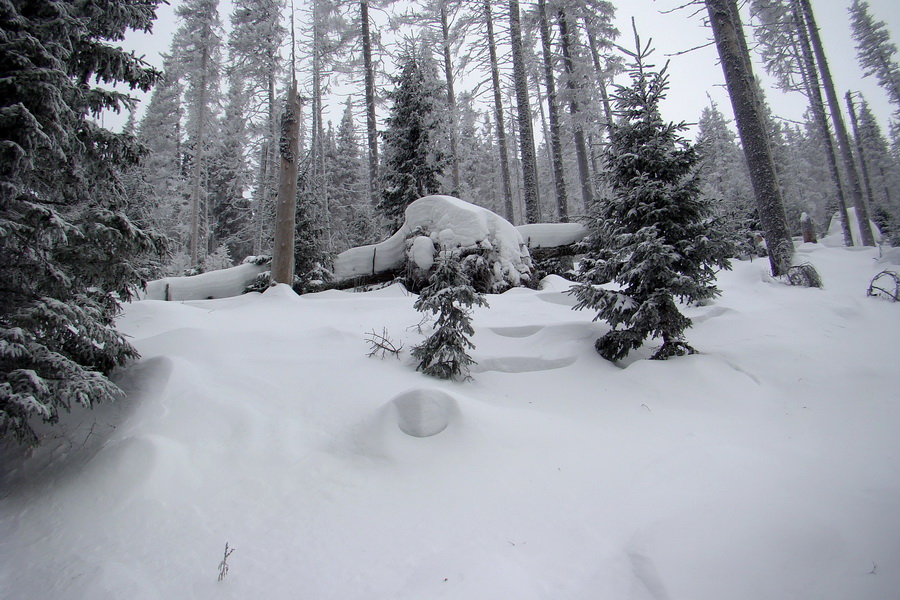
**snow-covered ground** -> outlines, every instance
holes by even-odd
[[[473,382],[444,383],[415,372],[407,350],[422,339],[412,298],[397,286],[361,294],[333,291],[298,297],[285,286],[229,299],[178,303],[147,300],[129,305],[119,322],[144,357],[117,375],[128,399],[68,416],[27,459],[12,446],[4,451],[0,484],[0,597],[14,599],[353,599],[868,600],[898,598],[900,578],[900,305],[865,297],[870,278],[884,267],[877,250],[805,244],[798,256],[815,264],[825,281],[825,289],[791,288],[769,279],[766,260],[737,263],[718,279],[724,295],[707,306],[686,308],[695,323],[687,338],[702,354],[659,362],[645,360],[649,347],[616,366],[598,357],[592,343],[607,328],[589,313],[572,311],[565,280],[549,277],[542,290],[512,289],[476,312]],[[405,347],[401,360],[367,358],[366,332],[383,330]],[[233,549],[226,579],[216,581],[226,541]]]

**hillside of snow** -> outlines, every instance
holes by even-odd
[[[798,259],[813,262],[824,279],[825,289],[790,288],[767,276],[768,261],[739,262],[718,277],[723,296],[708,305],[684,308],[694,322],[687,339],[701,354],[651,362],[649,345],[618,366],[599,358],[592,344],[608,327],[588,312],[572,312],[567,281],[551,276],[539,291],[519,288],[487,297],[490,307],[476,310],[473,382],[445,383],[417,373],[407,350],[423,339],[413,298],[397,285],[365,294],[333,291],[298,297],[286,286],[228,299],[181,302],[141,301],[127,306],[118,323],[143,358],[115,375],[127,399],[67,416],[32,453],[7,444],[0,465],[0,597],[14,599],[354,599],[881,600],[897,597],[900,580],[900,305],[865,297],[870,278],[890,265],[873,249],[799,245]],[[366,333],[383,331],[404,348],[401,358],[367,358]],[[225,579],[217,581],[226,541],[233,550]]]

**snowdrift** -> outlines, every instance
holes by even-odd
[[[242,264],[231,268],[208,272],[193,276],[179,277],[168,277],[148,283],[145,298],[153,300],[183,301],[226,298],[243,294],[246,287],[252,283],[260,274],[270,270],[270,263],[258,264],[254,262],[255,257],[250,257]]]

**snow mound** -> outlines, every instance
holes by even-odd
[[[148,283],[145,298],[151,300],[185,301],[226,298],[243,294],[246,287],[256,279],[258,275],[269,270],[270,266],[266,264],[260,265],[247,261],[240,265],[226,269],[204,273],[198,275],[182,277],[168,277]]]
[[[844,246],[844,239],[841,224],[840,213],[835,213],[832,217],[825,237],[821,240],[824,245],[830,247],[840,247]],[[847,209],[849,223],[853,242],[855,247],[861,247],[860,223],[856,211],[855,206]],[[880,243],[882,239],[882,235],[878,227],[871,219],[869,223],[873,233],[876,243]]]
[[[337,279],[348,279],[402,268],[407,257],[420,269],[427,270],[433,265],[434,249],[472,248],[483,251],[489,261],[494,277],[516,285],[531,273],[531,258],[522,236],[512,224],[489,210],[450,196],[434,195],[418,199],[406,208],[404,225],[392,236],[381,243],[353,248],[342,253],[335,259],[334,274]],[[416,235],[410,243],[406,241]]]
[[[411,436],[421,438],[434,436],[444,431],[459,413],[458,403],[454,397],[443,391],[435,389],[415,389],[396,396],[390,403],[395,409],[399,428],[404,433]]]

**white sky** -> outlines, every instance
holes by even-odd
[[[618,42],[629,49],[632,45],[631,18],[635,18],[642,41],[651,39],[656,50],[655,61],[660,67],[669,58],[665,55],[683,51],[703,44],[711,39],[711,31],[703,25],[705,9],[694,15],[690,8],[666,14],[659,12],[673,9],[683,4],[685,0],[628,0],[617,2],[617,25],[622,34]],[[891,108],[884,93],[873,77],[862,79],[849,26],[847,10],[851,0],[812,0],[837,91],[843,102],[843,95],[847,90],[862,91],[886,133]],[[684,55],[671,57],[669,95],[661,108],[668,120],[695,122],[711,97],[726,115],[731,115],[731,109],[715,48],[711,46]],[[126,42],[126,47],[144,54],[151,63],[161,67],[159,54],[168,50],[175,29],[174,6],[180,4],[179,0],[171,0],[171,5],[160,6],[152,35],[132,34]],[[801,121],[806,105],[805,98],[797,93],[786,95],[768,86],[767,99],[778,117]],[[895,44],[900,45],[900,3],[896,0],[868,0],[874,17],[886,23]],[[219,7],[223,22],[227,23],[231,8],[231,0],[223,0]],[[108,115],[105,121],[106,126],[117,127],[124,121],[124,116]],[[335,101],[332,120],[339,120],[343,100]],[[762,66],[756,63],[756,75],[767,81]]]

